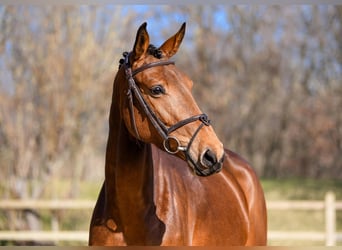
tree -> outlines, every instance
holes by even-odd
[[[314,177],[341,177],[341,164],[335,164],[341,161],[340,146],[340,109],[337,105],[341,103],[341,35],[340,8],[336,6],[207,6],[183,6],[178,9],[171,8],[165,9],[173,13],[180,11],[182,16],[190,21],[190,40],[183,57],[179,57],[180,63],[195,82],[194,92],[201,105],[211,116],[214,126],[227,147],[233,149],[247,158],[261,175],[269,177],[299,176]]]
[[[51,191],[51,185],[55,179],[67,178],[70,183],[70,190],[64,196],[74,197],[78,194],[79,182],[82,178],[99,175],[103,175],[103,162],[102,158],[107,129],[106,122],[110,103],[113,74],[116,69],[125,38],[119,31],[116,24],[121,17],[115,14],[121,13],[121,8],[111,9],[88,7],[9,7],[2,8],[3,16],[1,26],[2,33],[0,39],[3,53],[1,60],[4,70],[0,84],[0,129],[1,187],[2,197],[23,199],[28,198],[36,199]],[[41,227],[38,213],[34,211],[24,211],[23,220],[12,218],[13,228],[25,228],[36,229]],[[129,27],[133,16],[129,15],[122,19],[121,23]]]

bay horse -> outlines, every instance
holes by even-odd
[[[267,223],[265,201],[263,191],[255,173],[248,163],[235,153],[224,148],[213,129],[207,115],[202,113],[191,94],[193,82],[177,68],[170,58],[177,52],[185,34],[185,22],[177,33],[168,39],[158,48],[150,44],[145,22],[138,30],[132,52],[124,52],[113,86],[113,92],[109,118],[109,133],[106,151],[105,166],[105,179],[92,215],[89,236],[89,245],[150,245],[191,246],[266,245]]]

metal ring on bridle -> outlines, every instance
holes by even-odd
[[[179,141],[176,137],[172,136],[168,136],[163,142],[164,149],[169,153],[171,154],[175,154],[179,152],[180,151],[185,151],[186,149],[186,147],[181,146],[180,142]]]

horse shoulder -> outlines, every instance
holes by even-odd
[[[201,177],[193,175],[185,162],[153,147],[154,158],[155,178],[155,200],[157,208],[157,215],[167,224],[165,233],[163,243],[172,245],[176,244],[187,245],[243,245],[248,239],[248,208],[243,191],[235,179],[232,173],[229,173],[226,169],[220,173],[207,177]],[[176,238],[178,238],[177,242],[173,242]]]
[[[225,152],[226,153],[225,166],[227,166],[229,170],[235,177],[240,186],[244,193],[248,208],[249,217],[250,229],[247,245],[265,245],[267,240],[267,216],[265,199],[262,187],[256,174],[254,170],[247,161],[237,154],[231,151],[226,149]]]

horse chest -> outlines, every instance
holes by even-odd
[[[181,162],[176,166],[172,165],[167,168],[166,172],[159,170],[155,178],[155,195],[156,213],[158,217],[165,225],[165,231],[162,244],[167,245],[201,245],[205,244],[220,245],[243,245],[246,241],[248,229],[248,223],[247,208],[243,201],[239,196],[243,195],[238,187],[232,183],[228,183],[229,179],[219,174],[204,178],[192,175],[186,165],[182,166]],[[184,167],[186,171],[181,168]]]

